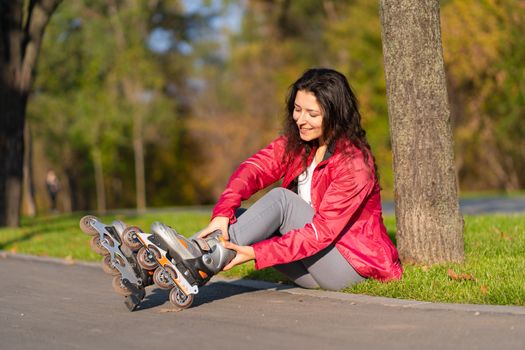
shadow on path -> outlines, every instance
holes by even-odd
[[[239,295],[245,293],[257,291],[259,289],[245,286],[234,285],[230,283],[221,281],[216,281],[199,288],[199,292],[195,297],[192,307],[194,307]],[[146,310],[164,305],[172,307],[171,303],[169,301],[169,296],[170,290],[165,290],[154,287],[152,289],[148,289],[145,297],[139,306],[135,311]]]

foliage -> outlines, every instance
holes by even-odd
[[[51,25],[44,46],[35,89],[29,108],[29,122],[34,126],[36,142],[44,144],[48,167],[56,167],[64,179],[64,193],[81,199],[70,209],[91,208],[94,202],[93,191],[96,167],[101,168],[104,179],[96,179],[109,185],[104,190],[108,198],[109,207],[133,206],[135,201],[134,142],[140,136],[146,150],[146,164],[155,171],[147,176],[147,190],[151,197],[150,203],[160,205],[175,201],[179,203],[193,202],[197,200],[191,179],[191,155],[186,155],[186,147],[193,144],[188,140],[184,118],[183,97],[176,90],[184,90],[186,72],[180,69],[189,59],[173,48],[160,55],[153,51],[147,44],[151,31],[167,25],[181,24],[181,40],[186,40],[184,33],[201,18],[187,19],[181,16],[181,7],[172,1],[109,2],[93,0],[63,4]],[[96,154],[101,154],[101,163],[96,165]],[[165,67],[166,60],[175,62]],[[83,187],[83,195],[77,196]]]
[[[378,2],[372,2],[364,0],[357,0],[334,12],[325,34],[328,47],[327,58],[331,65],[342,71],[347,76],[354,88],[359,99],[364,126],[378,165],[382,187],[390,195],[393,188],[392,159],[390,144],[386,98],[386,88],[383,67],[381,41],[381,32],[378,8]]]
[[[249,2],[244,5],[241,30],[230,35],[229,56],[214,67],[207,67],[201,71],[209,86],[199,98],[194,110],[195,124],[194,133],[198,139],[218,146],[212,148],[204,173],[217,169],[221,181],[216,181],[213,191],[218,195],[231,172],[239,162],[273,139],[280,131],[287,88],[308,68],[314,66],[331,66],[346,74],[360,99],[364,125],[368,132],[368,137],[379,165],[383,188],[392,189],[391,155],[389,143],[384,80],[382,66],[380,31],[377,4],[360,0],[351,2],[323,1],[301,1]],[[213,134],[215,129],[204,130],[211,118],[219,121],[222,126],[220,135]]]
[[[91,155],[98,149],[102,155],[101,164],[108,208],[129,207],[135,205],[135,128],[141,124],[145,152],[147,199],[150,206],[181,204],[213,203],[222,190],[230,174],[242,160],[273,139],[280,131],[288,86],[306,69],[312,66],[330,66],[346,74],[359,99],[365,128],[380,170],[381,182],[386,196],[391,196],[393,183],[378,9],[378,3],[363,0],[253,1],[226,0],[217,2],[201,1],[192,5],[193,11],[185,10],[182,2],[173,0],[125,1],[84,0],[63,3],[50,23],[37,72],[37,81],[29,105],[29,121],[39,153],[35,160],[35,179],[41,179],[46,167],[56,168],[64,181],[62,196],[69,195],[72,209],[94,208],[95,164]],[[452,115],[455,127],[456,163],[460,187],[465,190],[515,190],[523,188],[525,181],[525,125],[523,121],[525,106],[523,82],[525,51],[521,38],[524,31],[525,9],[523,1],[472,0],[451,0],[441,3],[442,33]],[[240,23],[239,29],[226,23],[236,15]]]
[[[525,27],[525,1],[498,1],[494,0],[474,1],[450,1],[443,9],[442,17],[444,52],[448,75],[452,112],[456,127],[456,144],[459,175],[464,189],[485,189],[490,188],[510,191],[522,188],[525,184],[525,160],[523,156],[525,148],[525,125],[523,121],[525,114],[525,98],[523,86],[525,52],[522,37]]]

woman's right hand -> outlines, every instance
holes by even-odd
[[[207,227],[202,230],[199,234],[198,237],[200,238],[204,238],[208,235],[217,230],[219,230],[222,232],[222,236],[225,240],[229,241],[229,237],[228,230],[230,220],[228,217],[220,216],[215,216],[210,222]]]

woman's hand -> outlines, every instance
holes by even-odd
[[[228,242],[224,242],[224,246],[229,249],[236,250],[236,255],[229,264],[226,265],[223,269],[223,271],[229,270],[235,266],[251,260],[255,259],[255,254],[254,249],[250,246],[240,246],[233,243],[226,241]]]
[[[200,238],[204,238],[214,231],[219,230],[222,232],[222,236],[225,240],[229,241],[228,227],[229,225],[229,218],[227,217],[221,216],[217,216],[212,219],[206,228],[205,228],[199,233],[198,237]]]

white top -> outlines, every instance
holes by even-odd
[[[311,164],[308,167],[298,178],[298,195],[309,204],[311,205],[311,184],[314,170],[317,164],[314,157]]]

